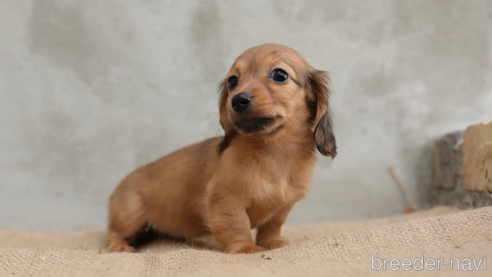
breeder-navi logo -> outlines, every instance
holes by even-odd
[[[450,270],[463,271],[474,271],[487,270],[487,255],[483,255],[483,258],[479,259],[453,259],[445,260],[441,258],[437,259],[427,258],[429,259],[424,259],[424,255],[413,260],[406,258],[402,260],[396,259],[383,258],[383,259],[376,258],[371,254],[372,264],[372,271],[386,271],[388,268],[393,271],[403,270],[408,271],[412,270],[419,271],[425,270],[430,271],[439,270],[445,267],[449,267]]]

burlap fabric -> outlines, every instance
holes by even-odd
[[[45,233],[10,230],[0,230],[0,276],[305,276],[414,276],[492,276],[492,207],[473,210],[459,211],[449,208],[439,208],[391,218],[349,223],[336,223],[284,228],[283,233],[291,242],[290,246],[266,252],[246,255],[230,255],[195,244],[168,240],[158,241],[143,248],[137,253],[105,253],[107,242],[104,231],[87,231],[68,233]],[[445,262],[452,258],[458,259],[461,263],[458,271],[456,262],[452,271],[449,266],[442,265],[440,269],[427,270],[418,263],[408,271],[401,269],[394,271],[389,267],[377,269],[380,264],[373,259],[395,258],[401,261],[406,258],[412,261],[421,257],[424,254],[424,261],[430,258],[435,260],[442,258]],[[474,260],[468,268],[463,261],[468,258]],[[477,270],[475,264],[482,261]]]

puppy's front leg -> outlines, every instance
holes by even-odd
[[[291,205],[282,209],[278,212],[268,221],[264,224],[258,227],[258,230],[256,239],[256,243],[261,246],[270,249],[279,248],[283,246],[288,245],[288,242],[281,237],[281,227],[285,221],[289,213],[293,206]]]
[[[215,194],[210,197],[208,205],[208,214],[209,226],[211,230],[215,235],[225,253],[252,253],[265,250],[264,248],[256,245],[253,241],[251,235],[251,226],[249,218],[246,211],[246,207],[242,201],[230,195],[221,195]]]

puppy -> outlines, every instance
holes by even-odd
[[[108,251],[133,251],[132,243],[141,229],[148,226],[170,236],[182,238],[196,238],[213,234],[225,253],[251,253],[284,246],[288,243],[280,235],[281,228],[294,204],[306,196],[311,184],[317,149],[324,156],[336,157],[336,144],[331,122],[329,107],[329,79],[326,72],[314,69],[295,51],[285,46],[274,44],[266,44],[249,49],[237,58],[225,79],[220,85],[220,124],[226,134],[185,147],[134,171],[121,182],[111,197],[108,232],[110,244]],[[257,228],[256,242],[252,241],[251,228]]]

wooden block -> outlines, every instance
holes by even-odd
[[[465,131],[463,135],[463,186],[465,190],[482,191],[487,191],[492,192],[492,122],[470,125]]]
[[[461,142],[463,131],[456,131],[437,138],[434,141],[432,160],[433,187],[438,189],[453,190],[457,187],[462,187],[461,169],[462,159]]]

